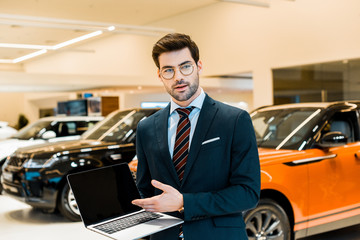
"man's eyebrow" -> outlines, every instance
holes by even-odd
[[[185,61],[179,64],[178,66],[180,66],[187,63],[192,63],[192,61],[188,61],[190,60],[186,61]],[[164,66],[160,69],[170,68],[173,68],[175,66]]]
[[[193,63],[190,61],[186,61],[182,62],[182,63],[177,66],[179,66],[183,65],[187,63]]]

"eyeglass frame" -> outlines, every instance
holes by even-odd
[[[190,76],[194,71],[195,67],[194,65],[198,66],[196,65],[198,64],[194,64],[196,63],[189,61],[185,61],[187,62],[184,62],[178,65],[178,67],[170,66],[166,66],[160,69],[159,70],[159,74],[162,78],[166,80],[170,80],[174,78],[175,74],[175,69],[180,72],[183,76]],[[181,67],[186,64],[190,64],[191,65],[193,69],[192,69],[191,73],[187,74],[185,74],[181,71]],[[174,69],[173,74],[171,78],[165,78],[162,73],[162,72],[167,69]]]

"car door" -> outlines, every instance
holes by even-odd
[[[339,131],[348,136],[348,142],[346,145],[322,149],[327,157],[321,161],[315,163],[309,164],[309,218],[308,227],[309,225],[309,234],[320,232],[326,228],[333,229],[343,227],[349,225],[355,221],[352,217],[356,215],[360,214],[360,193],[359,189],[360,183],[360,179],[359,175],[360,171],[360,149],[358,120],[356,111],[340,112],[334,114],[329,120],[327,126],[324,127],[323,132],[332,131]]]

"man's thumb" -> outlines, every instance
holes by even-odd
[[[166,185],[156,180],[152,180],[151,182],[154,187],[159,189],[165,192],[168,192],[169,190],[169,189],[168,185]]]

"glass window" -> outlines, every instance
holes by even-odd
[[[347,60],[323,63],[304,65],[285,68],[273,69],[274,102],[275,104],[306,102],[320,102],[333,101],[352,100],[357,99],[360,91],[360,59],[355,59],[353,60]]]
[[[76,122],[63,122],[59,124],[59,136],[63,136],[78,135],[77,131],[76,130]]]
[[[95,124],[98,122],[94,121],[77,121],[79,122],[75,122],[76,127],[75,132],[76,130],[76,135],[80,135],[84,133],[86,131],[90,129],[95,126]]]
[[[321,111],[320,109],[300,109],[296,108],[292,109],[266,110],[261,110],[254,112],[251,114],[256,136],[258,147],[281,149],[299,149],[307,135],[317,121]]]
[[[20,130],[19,132],[13,135],[13,138],[15,138],[23,140],[35,139],[40,138],[43,133],[49,129],[50,129],[51,125],[51,121],[40,121],[29,125]]]
[[[134,111],[122,111],[108,117],[99,124],[97,125],[83,136],[86,139],[91,139],[101,141],[113,142],[128,143],[133,141],[135,137],[135,132],[138,122],[155,110],[147,111],[149,112],[143,111],[138,111],[132,110]]]
[[[323,128],[321,132],[322,136],[329,132],[339,132],[346,136],[348,140],[348,144],[349,143],[357,141],[358,137],[358,129],[356,112],[354,111],[350,111],[348,112],[339,112],[335,113]]]

